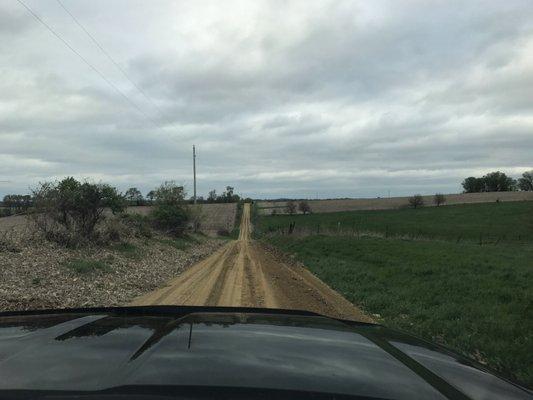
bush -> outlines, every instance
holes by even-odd
[[[70,177],[58,182],[45,182],[33,191],[35,209],[33,219],[37,227],[48,239],[68,246],[77,245],[84,241],[98,239],[98,234],[95,229],[98,223],[104,219],[104,210],[109,209],[114,213],[124,210],[124,200],[114,187],[103,184],[82,183]]]
[[[174,235],[179,236],[184,233],[188,219],[188,213],[185,208],[177,205],[167,204],[157,204],[151,212],[151,217],[156,227],[157,228]]]
[[[423,197],[419,194],[417,194],[413,196],[408,198],[408,203],[410,207],[416,209],[424,206],[424,202]]]
[[[149,217],[139,214],[134,213],[132,214],[121,214],[123,224],[129,228],[130,228],[134,236],[139,237],[152,238],[153,234],[151,227],[151,221]]]
[[[185,201],[186,193],[183,186],[178,186],[174,181],[166,181],[155,191],[155,206],[151,212],[150,216],[156,228],[163,230],[167,233],[179,236],[183,234],[186,228],[190,216],[190,212],[185,206]]]

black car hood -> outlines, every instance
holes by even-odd
[[[341,321],[313,314],[278,310],[177,307],[136,307],[124,308],[32,312],[14,315],[0,313],[0,397],[24,393],[120,393],[119,388],[128,388],[129,393],[146,393],[147,388],[162,388],[178,390],[187,388],[189,397],[193,389],[217,389],[219,394],[247,390],[282,398],[281,393],[298,394],[357,396],[361,398],[394,399],[532,399],[531,392],[492,374],[476,364],[440,347],[378,325]]]

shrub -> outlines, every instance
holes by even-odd
[[[183,186],[178,186],[174,181],[166,181],[155,191],[155,206],[151,212],[150,216],[156,228],[163,230],[167,233],[179,236],[183,234],[186,228],[190,215],[189,211],[185,206],[185,199],[186,195]]]
[[[5,230],[4,232],[0,231],[0,253],[3,252],[11,252],[16,253],[21,251],[21,250],[17,244],[17,242],[15,239],[15,235],[13,231],[11,230]]]
[[[149,217],[144,215],[134,213],[130,215],[126,213],[121,215],[123,224],[130,228],[134,236],[139,237],[152,238],[153,234],[151,226],[151,221]]]
[[[178,236],[183,234],[185,230],[188,219],[188,214],[186,209],[177,205],[165,204],[160,204],[155,206],[151,213],[151,216],[156,227],[170,234]]]
[[[7,217],[12,215],[13,213],[11,209],[9,208],[0,208],[0,218],[3,217]]]
[[[434,200],[433,198],[434,203],[437,207],[446,202],[446,199],[444,195],[440,193],[436,193],[434,196]]]
[[[103,184],[94,184],[86,182],[82,183],[70,177],[58,182],[49,182],[41,183],[39,187],[33,191],[35,209],[33,219],[38,229],[49,239],[65,245],[78,245],[83,241],[95,239],[99,236],[95,231],[96,225],[104,219],[104,210],[109,209],[114,213],[124,210],[124,200],[114,187]]]
[[[418,208],[422,207],[424,205],[424,201],[422,196],[419,194],[417,194],[413,196],[408,198],[408,203],[410,207],[415,209]]]
[[[105,245],[111,242],[118,242],[123,238],[131,235],[131,228],[126,225],[122,221],[115,218],[109,218],[104,221],[96,232],[94,233],[93,238],[100,244]]]

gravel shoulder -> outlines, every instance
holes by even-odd
[[[222,240],[198,236],[186,243],[180,243],[178,247],[169,237],[157,236],[150,238],[133,238],[124,243],[117,243],[104,247],[97,247],[78,249],[69,249],[43,241],[35,240],[17,244],[11,249],[0,249],[0,311],[33,309],[102,306],[115,306],[122,305],[141,295],[158,287],[193,264],[211,254],[226,242]],[[91,262],[98,267],[81,272],[71,267],[73,262]]]

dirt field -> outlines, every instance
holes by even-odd
[[[312,212],[319,213],[346,211],[397,209],[408,205],[408,197],[393,197],[389,198],[359,199],[308,200]],[[510,201],[533,201],[533,192],[486,192],[482,193],[454,194],[446,194],[446,205],[494,202],[498,200],[503,202]],[[286,202],[261,201],[256,204],[259,208],[259,213],[263,215],[270,215],[275,209],[276,213],[284,213],[284,209]],[[428,206],[433,206],[433,196],[423,196],[425,205]]]
[[[301,309],[338,317],[366,321],[372,321],[369,317],[301,266],[291,266],[279,261],[277,257],[258,244],[250,239],[250,205],[245,203],[240,229],[239,240],[229,242],[209,257],[193,266],[176,278],[170,281],[167,286],[135,299],[132,305],[153,305],[172,304],[195,305],[234,306]]]

